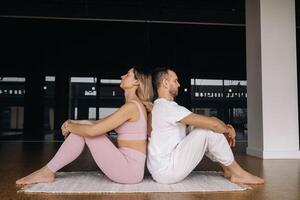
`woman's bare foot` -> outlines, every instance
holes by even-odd
[[[16,184],[19,185],[24,185],[38,183],[44,183],[53,182],[55,177],[55,174],[51,171],[50,170],[47,166],[44,167],[16,181]]]
[[[253,185],[260,184],[264,184],[264,179],[261,178],[253,175],[243,170],[243,172],[234,174],[231,175],[230,180],[230,181],[235,183],[250,184],[255,184]]]

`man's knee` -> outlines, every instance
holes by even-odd
[[[205,129],[197,128],[195,129],[189,133],[190,137],[193,137],[193,139],[198,140],[196,139],[202,140],[206,140],[213,137],[223,137],[221,136],[225,137],[223,136],[225,135],[217,133],[212,131],[213,130]]]
[[[227,143],[227,140],[224,134],[217,134],[217,138],[218,137],[220,141]]]
[[[190,135],[200,136],[199,135],[203,136],[208,135],[206,134],[213,132],[211,130],[199,128],[196,128],[192,130],[189,134]]]

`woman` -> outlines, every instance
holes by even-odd
[[[125,104],[114,113],[103,119],[97,121],[79,120],[68,120],[61,126],[62,133],[66,138],[57,153],[47,165],[33,173],[16,181],[16,185],[23,185],[44,182],[53,182],[56,174],[54,173],[74,160],[80,155],[86,143],[95,161],[104,174],[113,181],[120,183],[138,183],[143,179],[146,156],[147,122],[147,114],[152,110],[152,101],[153,95],[152,82],[150,73],[141,68],[133,67],[125,75],[121,76],[121,82],[120,87],[124,90],[125,100]],[[105,134],[114,129],[118,133],[117,142],[117,148]]]

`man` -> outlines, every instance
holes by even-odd
[[[204,154],[212,160],[219,162],[224,170],[224,176],[232,182],[250,184],[263,184],[264,180],[247,172],[241,168],[235,160],[230,145],[235,146],[235,138],[236,134],[234,129],[230,124],[225,125],[222,121],[214,117],[207,117],[193,113],[184,107],[177,104],[174,100],[178,93],[178,89],[180,86],[176,73],[170,69],[166,68],[155,69],[152,78],[154,87],[157,92],[158,98],[155,100],[152,112],[152,131],[148,146],[148,151],[147,166],[152,176],[157,182],[169,184],[179,182],[189,175],[202,159]],[[186,125],[197,127],[186,136]]]

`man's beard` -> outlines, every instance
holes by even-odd
[[[170,89],[169,93],[171,94],[174,99],[178,94],[178,89]]]

